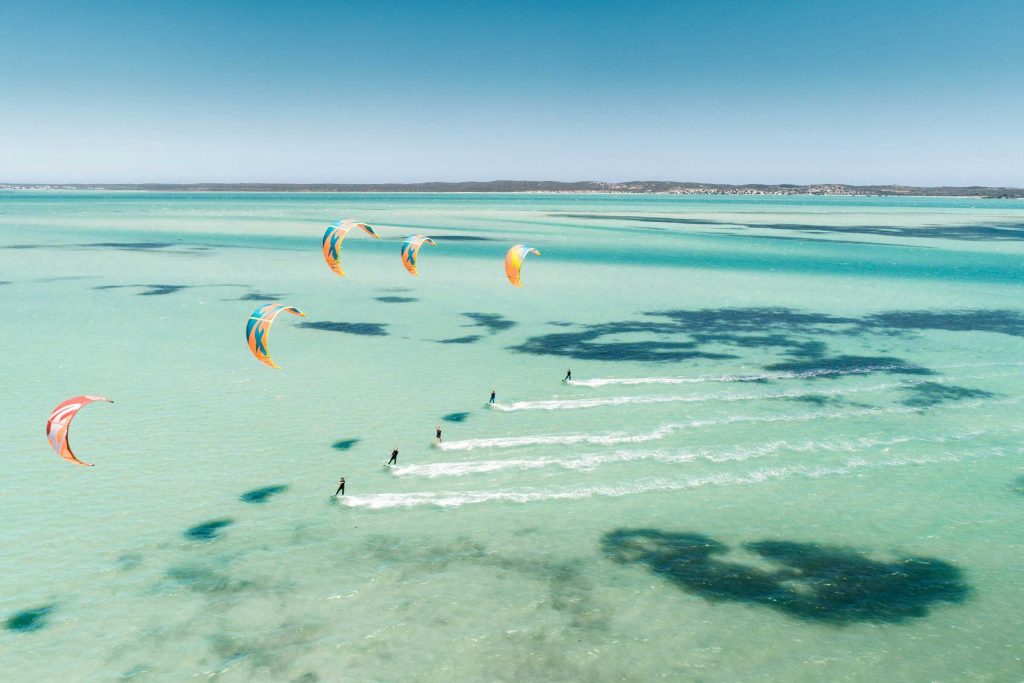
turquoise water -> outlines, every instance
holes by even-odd
[[[6,356],[0,442],[7,467],[0,487],[3,551],[0,561],[0,668],[25,680],[402,680],[1002,681],[1024,679],[1019,643],[1024,601],[1024,553],[1019,526],[1024,505],[1024,202],[971,199],[536,195],[118,194],[0,193],[0,293],[7,314],[0,335]],[[93,468],[74,467],[51,453],[42,432],[47,414],[61,400],[85,392],[113,398],[82,410],[71,432],[74,448]],[[246,350],[243,333],[248,313],[267,300],[299,306],[308,318],[279,318],[269,348],[281,371],[263,367]],[[341,215],[372,222],[386,239],[351,235],[343,248],[344,280],[329,272],[318,250],[323,228]],[[517,241],[542,251],[526,263],[521,291],[506,283],[501,257]],[[417,231],[438,240],[420,251],[420,278],[407,276],[397,256],[402,238]],[[331,499],[339,475],[347,477],[347,496]],[[397,446],[398,466],[381,466]]]

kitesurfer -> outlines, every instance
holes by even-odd
[[[565,377],[562,382],[566,382],[571,381],[572,377],[571,373],[571,369],[568,369]]]
[[[341,477],[339,481],[339,485],[334,496],[337,497],[339,493],[344,496],[345,494],[345,478]]]
[[[435,429],[436,435],[436,439],[437,443],[441,443],[442,439],[442,431],[440,427],[436,425]]]
[[[390,459],[387,464],[389,465],[393,464],[397,464],[397,459],[399,451],[396,447],[392,452]]]
[[[490,404],[494,404],[496,400],[496,393],[494,389],[490,394],[489,402]]]

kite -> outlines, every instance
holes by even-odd
[[[350,230],[354,228],[361,228],[364,232],[377,239],[381,239],[372,226],[349,219],[336,221],[328,227],[323,237],[322,248],[324,258],[331,270],[340,276],[344,277],[345,273],[340,265],[340,253],[341,243]]]
[[[70,462],[81,465],[90,467],[94,465],[78,459],[70,448],[69,441],[69,431],[71,422],[79,410],[90,403],[98,401],[113,403],[110,399],[101,396],[84,395],[71,398],[58,405],[51,413],[46,425],[46,436],[51,446],[58,455]]]
[[[406,239],[402,246],[401,255],[403,264],[410,274],[415,276],[418,275],[417,262],[417,258],[418,252],[423,243],[427,243],[436,246],[435,242],[428,237],[417,234]]]
[[[512,247],[507,253],[505,259],[505,268],[506,274],[511,284],[517,287],[522,287],[520,272],[527,255],[532,254],[539,256],[540,252],[536,249],[519,244]]]
[[[283,311],[305,318],[305,314],[295,307],[287,306],[282,304],[270,303],[258,307],[251,315],[247,322],[246,329],[246,336],[249,349],[258,360],[268,366],[275,368],[280,367],[270,358],[267,345],[270,326],[279,313]]]

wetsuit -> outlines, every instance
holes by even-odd
[[[492,391],[490,396],[489,403],[494,404],[496,399],[496,395],[494,391]]]
[[[439,443],[442,439],[442,433],[441,429],[436,429],[436,438]]]
[[[394,449],[392,453],[390,459],[387,464],[389,465],[393,464],[397,464],[398,449]]]
[[[345,479],[341,478],[339,483],[339,487],[334,495],[337,496],[339,492],[343,495],[345,495]]]
[[[565,381],[570,381],[571,379],[571,370],[568,370],[567,373],[566,377],[562,380]]]

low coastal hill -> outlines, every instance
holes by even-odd
[[[665,181],[639,181],[617,182],[582,181],[576,182],[497,180],[491,181],[357,184],[314,183],[310,184],[266,183],[195,183],[173,184],[152,183],[130,184],[62,184],[0,183],[0,190],[95,190],[201,192],[474,192],[511,193],[624,193],[647,194],[803,195],[962,196],[989,198],[1024,198],[1024,188],[975,186],[960,187],[954,186],[923,187],[898,185],[796,184],[746,184],[742,185]]]

